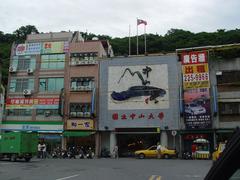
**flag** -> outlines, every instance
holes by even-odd
[[[142,24],[147,25],[147,21],[141,19],[137,19],[137,25],[138,25]]]

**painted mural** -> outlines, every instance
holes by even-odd
[[[160,65],[122,66],[113,66],[109,67],[108,71],[109,75],[108,86],[108,109],[112,110],[135,109],[165,109],[169,108],[168,78],[168,68],[167,64],[162,64]]]

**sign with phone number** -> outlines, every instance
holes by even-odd
[[[191,74],[184,74],[183,77],[183,82],[188,82],[203,81],[209,81],[209,73],[195,73]]]

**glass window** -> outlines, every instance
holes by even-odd
[[[73,118],[74,117],[87,117],[86,114],[87,112],[90,116],[91,108],[91,104],[89,103],[70,103],[70,112],[69,116]]]
[[[39,91],[42,92],[48,91],[49,92],[61,91],[62,87],[63,89],[64,83],[64,78],[42,78],[40,79],[39,80]]]
[[[53,54],[49,55],[42,55],[41,58],[41,69],[63,69],[64,67],[65,58],[65,54]]]
[[[33,90],[34,88],[34,79],[30,78],[32,79],[12,79],[10,82],[9,91],[12,92],[23,92],[24,89],[28,89]]]
[[[17,70],[25,70],[29,68],[35,69],[36,59],[36,57],[34,56],[30,57],[32,56],[14,56],[12,62],[12,66],[17,67]]]
[[[42,116],[48,116],[46,117],[51,116],[59,116],[58,111],[58,109],[37,109],[36,114]]]
[[[7,115],[12,116],[32,116],[32,109],[11,109],[7,110]]]

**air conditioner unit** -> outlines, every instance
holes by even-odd
[[[23,95],[28,96],[26,95],[31,95],[32,94],[32,90],[28,89],[24,89],[23,91]]]
[[[33,73],[33,69],[29,68],[28,67],[27,72],[28,74],[32,74]]]
[[[9,67],[9,72],[11,72],[12,73],[17,71],[16,67],[12,66]]]

